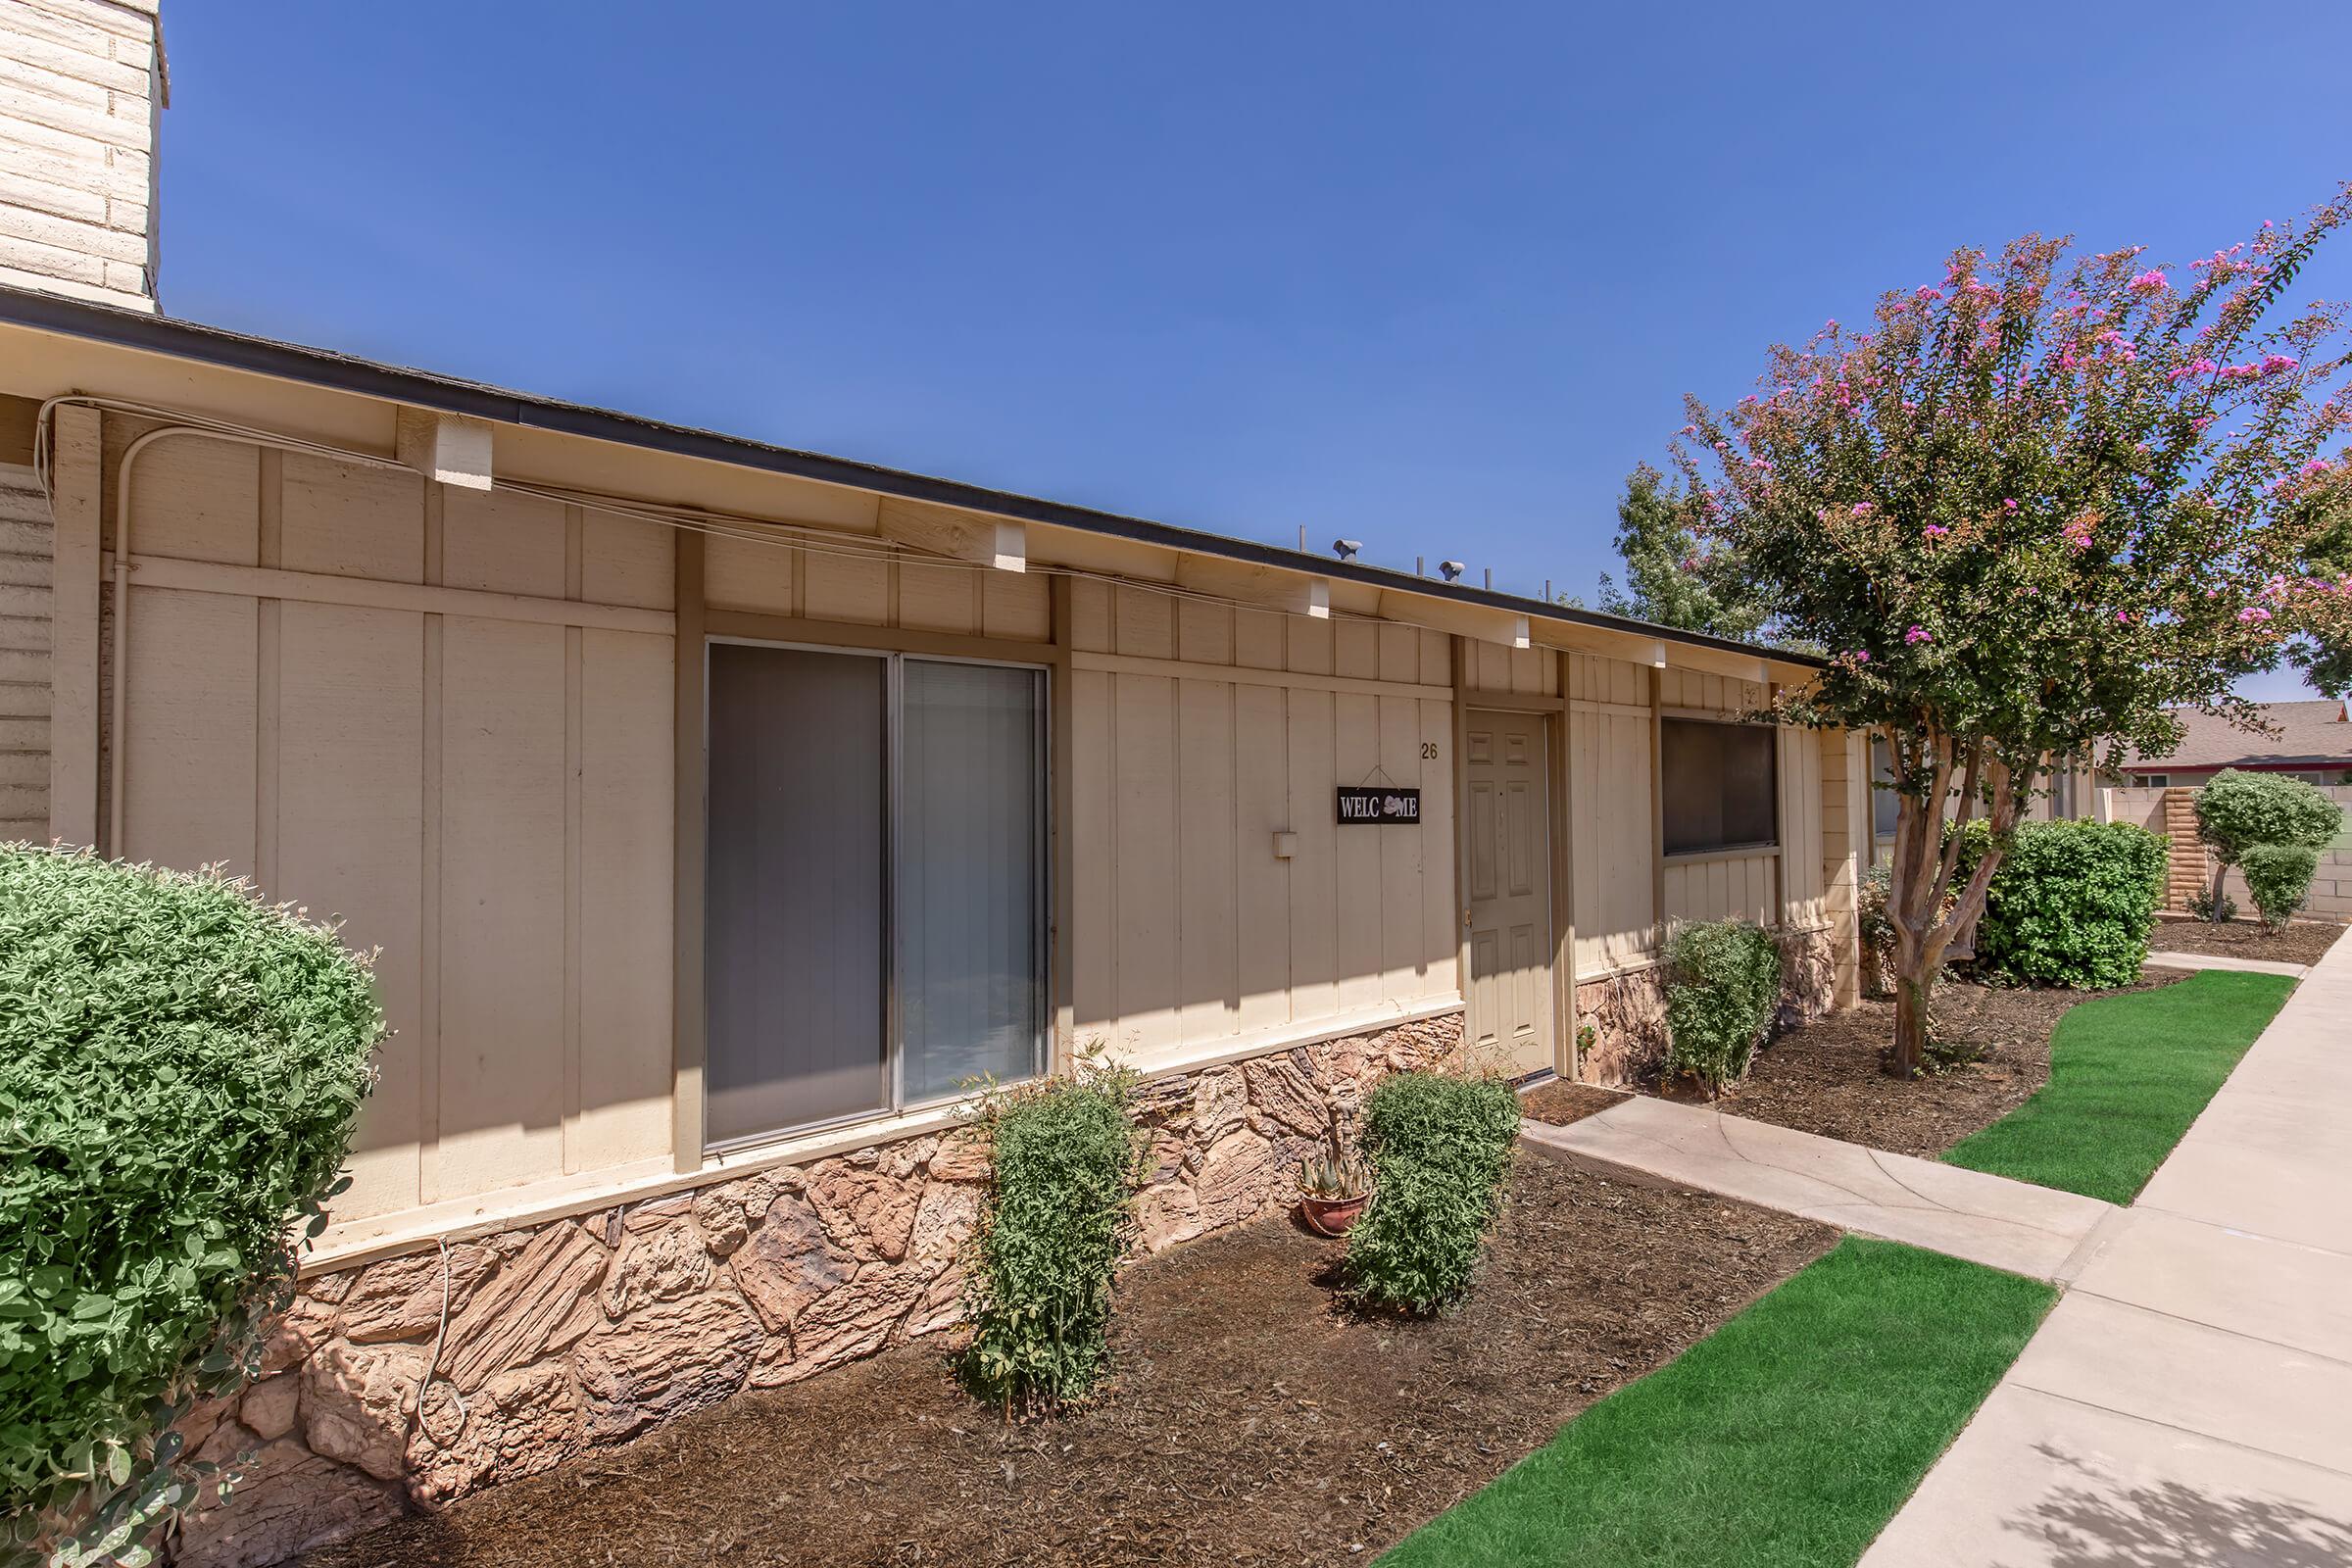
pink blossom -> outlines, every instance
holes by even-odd
[[[1931,538],[1940,538],[1948,535],[1951,531],[1948,526],[1937,524],[1929,524],[1923,530],[1924,536]]]
[[[2264,621],[2271,618],[2271,611],[2257,606],[2249,606],[2238,612],[2236,618],[2241,623]]]
[[[2130,282],[2130,286],[2138,292],[2149,293],[2161,291],[2166,287],[2167,280],[2161,270],[2152,270],[2133,276]]]
[[[2304,464],[2300,471],[2306,477],[2329,471],[2332,466],[2328,460],[2315,458]]]
[[[1912,623],[1905,631],[1904,638],[1906,645],[1914,646],[1933,640],[1932,634],[1916,623]]]
[[[2019,503],[2013,498],[2005,498],[2002,503],[2003,511],[2014,514],[2019,508]]]
[[[2131,620],[2130,612],[2119,610],[2116,613],[2116,620],[2119,625],[2128,625]]]
[[[1851,511],[1851,515],[1857,518],[1863,517],[1871,514],[1874,509],[1873,504],[1868,502],[1862,502],[1854,505]]]

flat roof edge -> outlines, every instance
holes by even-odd
[[[922,474],[531,394],[112,306],[0,286],[0,322],[446,413],[640,448],[1278,568],[1809,667],[1822,667],[1813,656],[1663,626],[1494,590],[1441,582],[1388,568]]]

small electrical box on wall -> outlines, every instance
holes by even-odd
[[[1276,858],[1289,859],[1295,858],[1298,847],[1298,834],[1294,831],[1285,831],[1279,830],[1273,833],[1273,854]]]

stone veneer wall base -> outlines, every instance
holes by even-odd
[[[267,1345],[261,1377],[238,1396],[191,1414],[188,1441],[200,1459],[242,1462],[244,1478],[228,1502],[190,1515],[173,1549],[180,1568],[259,1568],[400,1516],[550,1468],[598,1445],[618,1443],[745,1390],[782,1386],[960,1321],[960,1251],[977,1215],[988,1168],[969,1133],[882,1145],[800,1167],[780,1167],[655,1200],[374,1262],[306,1280]],[[1382,1075],[1452,1060],[1461,1041],[1458,1012],[1155,1081],[1138,1092],[1153,1163],[1140,1205],[1142,1246],[1152,1252],[1295,1203],[1295,1170],[1325,1135],[1333,1110],[1348,1111]]]

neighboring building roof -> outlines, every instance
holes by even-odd
[[[0,286],[0,322],[388,400],[422,409],[576,435],[927,502],[1372,586],[1811,667],[1825,662],[1813,656],[1692,632],[1359,563],[1073,506],[552,399],[140,312]]]
[[[2186,709],[2173,710],[2187,731],[2180,745],[2168,755],[2150,756],[2134,751],[2126,756],[2127,768],[2186,769],[2230,767],[2352,766],[2352,721],[2348,723],[2345,703],[2332,699],[2256,705],[2273,735],[2240,728],[2222,716]]]

